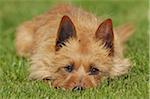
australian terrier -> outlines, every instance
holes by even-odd
[[[60,5],[55,7],[48,12],[42,15],[35,17],[31,21],[27,21],[18,27],[16,37],[16,49],[19,56],[27,57],[30,59],[31,65],[29,69],[30,73],[29,78],[33,80],[50,80],[52,86],[56,88],[73,89],[77,89],[81,90],[82,89],[94,87],[100,84],[100,82],[106,78],[111,77],[119,76],[128,72],[128,71],[131,66],[131,64],[128,59],[124,58],[123,53],[123,48],[122,46],[124,43],[133,32],[133,28],[130,24],[126,24],[118,27],[117,28],[113,28],[112,20],[110,19],[103,20],[98,18],[94,15],[83,10],[79,8],[74,7],[70,5]]]

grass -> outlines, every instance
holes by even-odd
[[[102,0],[93,0],[79,1],[71,0],[72,4],[79,6],[95,14],[104,18],[112,18],[113,22],[114,22],[114,26],[128,22],[131,22],[135,24],[135,29],[136,29],[135,33],[131,39],[127,42],[126,47],[126,51],[125,55],[131,59],[133,63],[133,67],[130,72],[126,75],[116,78],[113,80],[109,80],[103,81],[102,85],[96,88],[90,89],[80,92],[76,92],[57,90],[50,88],[42,82],[36,81],[28,81],[27,76],[28,78],[27,66],[28,68],[28,63],[26,59],[18,57],[15,52],[14,42],[15,36],[15,30],[18,25],[24,21],[30,19],[34,16],[41,14],[46,11],[54,5],[56,1],[36,0],[1,0],[0,3],[0,99],[8,99],[12,98],[17,99],[25,99],[32,98],[36,99],[40,98],[61,99],[102,99],[100,98],[107,99],[148,99],[148,94],[149,68],[149,64],[148,60],[149,58],[148,49],[149,51],[148,42],[148,20],[147,16],[148,8],[148,0],[106,0],[108,1]]]

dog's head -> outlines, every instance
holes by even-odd
[[[60,24],[57,35],[56,42],[55,51],[56,49],[55,56],[55,57],[53,61],[54,66],[57,68],[54,74],[54,80],[52,81],[52,85],[57,88],[74,89],[81,89],[93,87],[97,86],[103,78],[107,77],[111,68],[112,64],[112,58],[114,53],[114,49],[113,40],[114,38],[111,19],[108,19],[102,22],[99,26],[97,30],[94,31],[96,32],[92,34],[95,36],[91,37],[81,36],[79,37],[75,27],[73,23],[69,17],[68,16],[64,16],[61,21]]]

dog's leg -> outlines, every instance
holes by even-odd
[[[25,23],[18,28],[17,30],[16,37],[16,41],[15,45],[16,45],[17,54],[20,56],[26,57],[30,55],[31,53],[31,51],[33,47],[32,44],[33,46],[33,36],[34,30],[32,26],[31,27],[31,23],[27,23],[29,22]]]

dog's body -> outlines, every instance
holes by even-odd
[[[63,87],[66,89],[72,89],[78,86],[85,88],[96,86],[103,78],[116,76],[121,75],[126,73],[131,65],[128,60],[123,57],[123,50],[122,45],[124,41],[128,38],[132,31],[130,26],[125,26],[118,28],[114,29],[114,33],[112,29],[112,24],[110,19],[103,21],[98,19],[93,15],[80,9],[70,6],[66,5],[62,5],[54,8],[49,12],[35,18],[31,21],[27,21],[18,28],[16,38],[16,45],[17,53],[21,56],[30,57],[31,61],[30,74],[29,78],[32,79],[42,80],[45,79],[52,79],[52,85],[56,87]],[[101,21],[103,23],[100,25]]]

